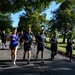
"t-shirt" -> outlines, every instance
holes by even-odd
[[[29,33],[25,34],[24,34],[23,38],[24,40],[28,40],[29,42],[28,43],[24,42],[24,45],[31,45],[32,43],[32,39],[31,34],[27,34]]]
[[[74,43],[73,39],[69,38],[67,40],[67,46],[72,46],[73,41]]]
[[[6,40],[7,35],[2,33],[1,35],[1,39],[4,40]]]
[[[57,42],[55,43],[51,43],[51,47],[57,47],[58,39],[57,37],[51,37],[53,38],[49,41],[52,42]]]
[[[43,45],[44,45],[45,39],[46,41],[46,36],[43,34],[39,34],[37,38],[37,40],[38,44]],[[44,43],[39,43],[42,42]]]
[[[15,40],[11,40],[10,43],[11,44],[15,46],[19,45],[18,44],[18,36],[17,35],[15,36],[12,34],[10,38],[12,39],[16,39]]]

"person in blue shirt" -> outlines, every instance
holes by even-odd
[[[15,61],[16,63],[17,54],[18,42],[18,37],[17,32],[17,28],[13,28],[13,32],[10,37],[10,45],[9,46],[11,50],[11,58],[13,62],[14,65],[16,65]]]
[[[44,30],[42,29],[36,38],[38,38],[36,40],[37,46],[36,59],[38,59],[38,55],[40,50],[41,52],[41,63],[44,63],[43,59],[44,55],[43,56],[44,48],[44,44],[46,41],[46,37],[44,33]]]
[[[51,45],[51,59],[49,59],[53,61],[54,59],[55,54],[56,56],[58,49],[58,45],[57,47],[58,41],[57,34],[56,31],[50,41]]]
[[[23,34],[24,36],[23,31],[21,31],[21,34],[20,32],[19,37],[20,49],[22,49],[23,41]]]
[[[63,55],[68,55],[70,52],[70,58],[69,62],[72,62],[72,52],[73,48],[72,44],[75,43],[73,39],[73,36],[70,32],[68,39],[67,40],[66,53]]]
[[[23,59],[25,59],[26,51],[28,54],[28,59],[27,63],[30,64],[31,53],[31,49],[32,39],[31,32],[31,28],[28,28],[27,31],[26,35],[25,33],[23,37],[24,47],[24,52]]]

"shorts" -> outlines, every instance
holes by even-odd
[[[15,49],[13,48],[18,47],[18,44],[15,45],[11,44],[9,46],[10,49]]]
[[[31,47],[31,45],[24,45],[24,51],[28,51],[32,50]]]
[[[57,47],[51,47],[52,52],[53,51],[57,51]]]
[[[44,45],[37,45],[37,50],[40,51],[44,51]]]

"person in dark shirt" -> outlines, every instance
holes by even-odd
[[[54,56],[57,54],[58,46],[57,47],[58,42],[57,33],[55,32],[53,37],[52,37],[50,41],[51,45],[51,60],[53,61],[54,60]]]
[[[69,34],[69,36],[67,40],[66,53],[63,55],[68,55],[70,52],[70,58],[69,62],[72,62],[72,52],[73,48],[72,44],[75,43],[73,39],[73,35],[71,34]]]
[[[44,46],[45,40],[46,42],[46,37],[44,33],[44,32],[43,28],[40,32],[40,34],[38,34],[36,38],[38,39],[36,39],[37,45],[37,50],[36,55],[36,59],[38,59],[38,56],[40,50],[41,52],[41,63],[44,63],[43,58]]]
[[[2,48],[4,51],[4,45],[6,48],[6,42],[7,36],[5,32],[5,31],[4,29],[1,35],[2,44]]]
[[[20,49],[22,49],[23,41],[23,34],[24,36],[23,31],[21,31],[21,34],[20,32],[19,37]]]
[[[31,51],[32,38],[31,35],[31,28],[28,28],[27,31],[26,35],[25,33],[23,37],[24,45],[24,52],[23,59],[25,59],[26,51],[28,54],[28,59],[27,63],[30,64]]]

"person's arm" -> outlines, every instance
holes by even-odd
[[[23,42],[28,43],[30,42],[27,40],[27,35],[24,35],[23,38]]]
[[[50,43],[58,43],[52,39],[54,38],[51,38]]]

